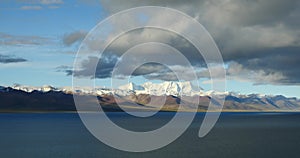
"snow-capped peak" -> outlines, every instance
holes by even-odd
[[[203,91],[200,87],[198,88],[190,82],[173,82],[169,81],[169,82],[156,83],[148,82],[138,85],[131,82],[127,84],[115,89],[99,87],[94,88],[92,87],[67,87],[57,88],[52,86],[46,85],[39,87],[27,86],[16,84],[10,87],[6,87],[0,86],[0,92],[9,92],[11,87],[11,89],[24,91],[30,93],[34,91],[46,92],[53,91],[60,91],[69,94],[74,93],[72,94],[105,95],[109,95],[116,94],[122,96],[127,96],[133,94],[146,94],[158,96],[172,95],[175,96],[192,96],[196,95],[201,96],[232,96],[245,99],[256,99],[260,98],[272,100],[282,100],[285,96],[277,95],[253,94],[244,94],[226,91],[227,92],[220,92],[211,90],[209,91]]]
[[[27,86],[25,85],[15,84],[10,88],[17,90],[26,91],[24,92],[29,92],[29,93],[34,91],[35,90],[43,92],[55,91],[59,91],[59,89],[49,85],[45,85],[41,87]]]
[[[197,88],[190,83],[191,82],[170,82],[157,83],[147,82],[141,85],[135,85],[134,83],[130,83],[123,86],[121,86],[118,88],[124,91],[132,91],[138,94],[147,94],[160,96],[163,95],[173,95],[178,96],[183,95],[187,95],[191,96],[199,94],[201,88]]]
[[[41,91],[43,92],[47,92],[57,90],[57,88],[55,88],[49,85],[45,85],[41,87]]]
[[[31,92],[37,89],[37,87],[24,86],[19,84],[15,84],[10,88],[17,90],[21,90],[27,92]]]
[[[133,91],[138,90],[144,90],[144,87],[143,87],[139,85],[134,84],[134,83],[131,82],[127,84],[119,87],[120,90],[129,90]]]

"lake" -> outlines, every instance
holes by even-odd
[[[226,158],[232,158],[237,157],[250,158],[299,157],[300,153],[300,113],[222,113],[221,117],[211,132],[203,138],[198,138],[198,131],[205,113],[198,113],[192,124],[185,133],[174,142],[161,149],[144,153],[133,153],[120,151],[107,146],[96,139],[85,127],[76,113],[0,113],[0,156],[10,158],[31,158],[35,157],[52,158],[65,158],[70,157],[75,158],[114,157],[112,158],[125,157],[147,157],[152,158],[181,157]],[[110,118],[116,123],[136,131],[143,131],[152,130],[168,122],[169,119],[173,117],[174,113],[162,112],[153,117],[145,119],[135,119],[123,113],[109,113]]]

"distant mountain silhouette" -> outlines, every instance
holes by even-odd
[[[86,104],[86,106],[79,108],[84,111],[91,111],[98,110],[100,104],[105,111],[124,111],[121,109],[132,110],[149,110],[157,108],[163,99],[166,99],[163,106],[162,111],[176,111],[180,104],[182,104],[186,110],[196,109],[202,111],[206,111],[210,102],[214,105],[218,105],[218,101],[214,100],[209,96],[198,96],[200,95],[186,96],[183,99],[177,96],[167,95],[169,96],[159,96],[147,94],[136,94],[132,93],[124,96],[120,95],[104,94],[100,95],[73,93],[49,89],[51,90],[45,91],[33,90],[29,92],[14,89],[10,87],[0,87],[0,112],[35,111],[77,111],[74,102],[73,95],[76,95],[82,98]],[[250,95],[239,95],[235,96],[230,93],[225,96],[225,102],[223,110],[228,111],[283,111],[281,110],[292,111],[300,110],[300,100],[296,98],[288,98],[282,95],[272,96],[263,96],[254,94]],[[199,105],[192,105],[191,103],[193,99],[199,99]]]

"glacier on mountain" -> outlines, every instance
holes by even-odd
[[[168,95],[180,96],[183,95],[190,96],[199,95],[202,89],[195,86],[190,82],[169,82],[157,83],[147,82],[141,85],[137,85],[131,82],[127,84],[119,87],[118,89],[123,90],[121,91],[126,91],[129,93],[131,92],[137,94],[147,94],[159,96]]]

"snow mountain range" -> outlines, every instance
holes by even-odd
[[[180,95],[189,96],[200,96],[223,95],[228,95],[230,94],[239,95],[232,92],[205,91],[200,87],[195,86],[190,82],[169,82],[157,83],[147,82],[141,85],[138,85],[134,83],[130,82],[130,83],[120,86],[117,88],[106,88],[98,87],[94,88],[86,87],[60,87],[62,88],[54,87],[49,85],[45,85],[40,87],[28,86],[18,84],[12,85],[14,86],[8,87],[0,86],[0,91],[3,91],[4,89],[11,88],[11,89],[24,91],[30,93],[34,91],[46,92],[53,91],[61,91],[66,93],[79,94],[91,94],[95,95],[116,94],[123,96],[134,94],[146,94],[158,96],[170,95],[177,96],[182,96]]]
[[[183,104],[188,111],[191,108],[197,108],[198,110],[203,111],[207,110],[209,103],[217,104],[217,101],[213,100],[212,95],[225,97],[225,102],[223,108],[226,111],[300,111],[300,100],[294,97],[290,98],[281,95],[241,94],[230,92],[205,91],[202,89],[195,86],[189,82],[172,82],[154,83],[148,82],[141,85],[137,85],[132,82],[114,89],[102,88],[76,88],[66,87],[58,88],[51,86],[34,87],[18,85],[18,84],[8,87],[0,86],[0,111],[28,110],[33,111],[38,110],[55,111],[59,110],[70,111],[75,111],[76,109],[74,105],[73,95],[84,97],[92,96],[97,96],[99,103],[104,107],[110,111],[120,111],[120,105],[130,109],[149,108],[156,108],[156,103],[160,102],[163,99],[165,99],[165,104],[163,110],[170,111],[176,110],[179,104]],[[196,107],[191,107],[191,100],[196,98],[199,99],[199,105]],[[181,96],[186,96],[184,101]]]

